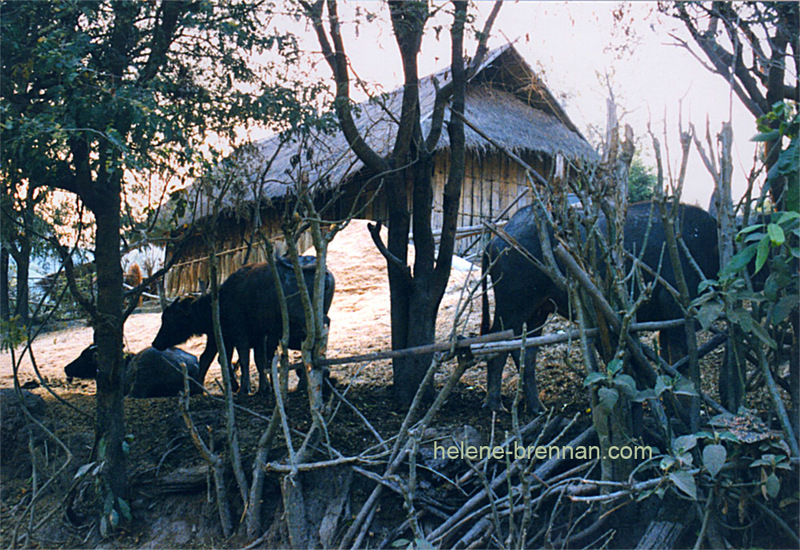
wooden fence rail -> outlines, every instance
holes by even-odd
[[[455,343],[455,349],[469,348],[472,355],[485,355],[520,349],[522,343],[522,339],[511,339],[514,331],[509,330],[501,332],[460,340]],[[449,350],[453,345],[447,342],[399,350],[384,351],[370,354],[344,357],[328,358],[319,361],[319,366],[326,366],[348,364],[424,354]],[[574,329],[563,333],[527,338],[525,342],[525,347],[536,347],[555,344],[570,340],[574,340],[580,338],[580,331]],[[634,323],[628,328],[631,332],[659,330],[683,325],[685,321],[681,319],[655,322]],[[589,338],[597,335],[599,329],[588,329],[586,333]]]

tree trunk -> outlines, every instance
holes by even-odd
[[[393,175],[388,178],[386,187],[389,206],[388,237],[387,248],[400,262],[406,265],[408,257],[408,236],[410,225],[410,215],[407,208],[407,193],[405,179],[402,175]],[[393,349],[402,349],[406,347],[404,341],[408,323],[408,313],[407,306],[410,290],[408,286],[409,281],[406,273],[398,266],[389,261],[387,263],[390,288],[392,337]]]
[[[9,293],[9,254],[8,249],[4,246],[0,246],[0,321],[7,322],[10,318]]]
[[[407,323],[403,326],[392,325],[392,332],[402,332],[404,345],[400,346],[393,345],[393,349],[401,349],[431,344],[435,342],[435,327],[439,300],[434,300],[429,291],[428,277],[421,279],[416,277],[411,287],[411,292],[406,295],[406,308],[403,313]],[[432,361],[433,354],[419,355],[395,358],[393,362],[393,377],[395,394],[398,403],[405,408],[409,407]],[[432,384],[424,389],[423,399],[427,402],[432,402],[434,395],[434,389]],[[391,290],[393,297],[395,291]]]
[[[17,265],[17,273],[16,296],[15,313],[19,318],[20,323],[27,326],[29,319],[29,287],[30,247],[21,247],[20,254],[14,257]]]
[[[463,174],[465,146],[463,120],[466,76],[463,52],[463,35],[467,11],[467,2],[454,2],[455,11],[451,31],[452,83],[437,91],[436,106],[428,135],[424,139],[420,118],[418,69],[417,62],[425,24],[431,14],[426,2],[390,2],[389,7],[394,35],[402,58],[404,81],[402,104],[394,146],[391,155],[383,157],[370,148],[359,133],[349,109],[350,100],[348,67],[334,2],[328,2],[331,41],[327,37],[323,21],[323,1],[319,1],[306,7],[324,54],[336,81],[336,108],[342,131],[355,154],[376,174],[383,174],[389,211],[388,242],[385,246],[378,233],[373,231],[373,238],[387,260],[391,307],[392,349],[397,350],[434,342],[436,314],[449,277]],[[452,98],[452,116],[448,126],[451,143],[451,168],[443,199],[443,225],[438,259],[432,234],[431,223],[434,190],[431,185],[433,153],[441,133],[445,103]],[[395,397],[401,406],[409,406],[430,364],[431,356],[396,359],[393,364]],[[408,267],[408,241],[412,220],[414,231],[415,260],[413,271]],[[433,390],[425,387],[426,398],[432,398]],[[487,24],[483,35],[488,36],[492,24]],[[409,205],[409,190],[413,195],[413,205]],[[485,37],[478,52],[485,48]]]
[[[769,108],[785,99],[785,67],[784,62],[787,58],[787,47],[789,38],[779,26],[770,41],[770,47],[772,51],[767,79],[766,103]],[[786,197],[784,192],[786,179],[783,175],[776,174],[768,179],[770,186],[770,196],[774,206],[778,211],[786,209]],[[782,149],[782,138],[764,143],[764,151],[765,173],[768,174],[777,162]],[[777,129],[781,125],[781,121],[775,120],[770,123],[770,128]]]
[[[795,436],[800,441],[800,319],[795,315],[792,319],[791,323],[793,336],[793,341],[790,348],[789,371],[789,381],[790,385],[791,409],[790,419],[792,423]]]
[[[104,471],[108,485],[116,498],[128,499],[127,458],[122,445],[126,432],[124,421],[123,396],[122,388],[124,364],[123,359],[123,274],[121,266],[120,241],[120,181],[97,182],[97,186],[106,191],[93,205],[93,211],[96,217],[96,245],[95,254],[97,274],[97,311],[99,319],[95,327],[95,342],[98,348],[98,367],[96,397],[96,442],[105,441],[105,455],[106,467]]]
[[[405,177],[393,177],[388,188],[390,209],[388,250],[406,266],[407,256],[409,222],[413,223],[415,256],[413,274],[388,261],[392,318],[392,344],[394,350],[431,344],[435,341],[435,331],[438,308],[445,291],[451,267],[461,190],[464,175],[465,145],[463,120],[452,115],[448,127],[451,142],[450,153],[450,172],[444,188],[442,232],[438,257],[431,226],[434,201],[433,172],[434,153],[421,138],[417,97],[413,117],[403,118],[399,132],[403,132],[404,123],[413,125],[413,144],[406,160],[411,166],[405,172]],[[393,363],[394,396],[402,407],[409,407],[431,363],[432,354],[396,358]],[[453,25],[451,31],[453,84],[452,111],[463,116],[464,110],[466,78],[463,56],[463,31],[466,18],[466,3],[456,1]],[[407,93],[416,93],[416,57],[419,51],[419,43],[410,41],[406,44],[395,24],[396,32],[406,72],[406,89],[404,93],[404,113]],[[434,389],[431,384],[423,389],[423,398],[427,403],[433,401]],[[409,218],[407,194],[411,187],[413,220]]]
[[[391,301],[392,348],[396,350],[431,344],[435,342],[435,330],[438,307],[446,287],[449,270],[435,270],[435,248],[431,231],[431,217],[433,201],[432,172],[432,155],[419,153],[415,164],[405,172],[413,181],[413,185],[407,187],[406,178],[402,176],[393,179],[389,188],[391,203],[393,207],[390,212],[388,250],[406,266],[408,262],[408,236],[410,225],[413,220],[415,253],[413,274],[408,270],[404,271],[388,260]],[[432,361],[432,353],[418,356],[396,358],[393,362],[393,378],[396,401],[403,407],[409,407]],[[412,190],[414,214],[412,219],[406,206],[408,187]],[[424,388],[423,399],[430,403],[434,396],[433,385]]]

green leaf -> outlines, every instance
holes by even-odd
[[[794,211],[784,211],[776,214],[776,223],[781,224],[787,224],[795,220],[800,220],[800,212]]]
[[[754,232],[746,236],[743,240],[746,243],[752,243],[760,241],[760,240],[766,236],[766,234],[761,231],[757,231],[759,232]]]
[[[681,453],[686,452],[694,448],[697,444],[697,439],[694,435],[690,434],[676,438],[673,443],[673,448],[676,452]]]
[[[724,431],[719,434],[719,438],[720,440],[729,441],[736,443],[741,443],[740,438],[735,434],[729,431]]]
[[[737,233],[736,240],[740,240],[747,235],[753,232],[763,229],[764,225],[763,223],[756,223],[743,228]]]
[[[673,382],[672,378],[665,375],[659,375],[657,378],[655,388],[655,392],[659,397],[672,386]]]
[[[769,254],[770,242],[770,237],[766,235],[759,241],[757,247],[757,251],[755,269],[755,273],[758,273],[764,265],[767,259]]]
[[[107,517],[104,515],[102,516],[101,517],[100,528],[100,532],[103,537],[108,537],[109,533],[109,529]]]
[[[769,334],[766,328],[763,327],[759,322],[753,321],[751,325],[751,329],[750,332],[758,338],[765,344],[772,349],[776,349],[777,345],[773,338]]]
[[[703,330],[708,330],[711,325],[721,316],[724,311],[724,305],[720,302],[715,300],[704,303],[700,308],[697,315],[697,319],[700,323]]]
[[[793,139],[787,148],[780,153],[776,166],[780,174],[790,176],[798,172],[798,164],[800,164],[800,147],[797,139]]]
[[[703,279],[698,285],[698,294],[702,294],[707,288],[713,288],[717,284],[717,280],[713,279]]]
[[[622,391],[626,396],[633,398],[637,393],[635,380],[629,375],[625,374],[621,374],[614,379],[614,386]]]
[[[780,138],[781,136],[780,132],[776,129],[775,129],[757,134],[750,139],[750,141],[757,142],[761,142],[774,141]]]
[[[774,223],[770,223],[767,227],[768,233],[773,246],[778,246],[782,245],[785,241],[785,235],[783,230],[778,224]]]
[[[786,208],[794,212],[800,210],[800,175],[796,173],[793,178],[788,178],[786,189],[787,196],[786,201]]]
[[[119,523],[119,514],[117,511],[112,509],[108,517],[109,517],[109,522],[112,527],[117,527]]]
[[[592,372],[588,374],[583,383],[583,387],[588,387],[599,382],[607,379],[607,377],[601,373],[597,372]]]
[[[753,322],[752,318],[748,312],[742,308],[738,308],[728,311],[728,321],[740,326],[745,333],[750,333]]]
[[[770,498],[775,499],[779,494],[781,485],[779,480],[775,473],[771,473],[768,477],[765,484],[767,492]]]
[[[605,412],[610,413],[613,409],[617,402],[619,398],[619,393],[614,388],[601,387],[598,391],[599,404]]]
[[[643,402],[649,399],[655,399],[657,396],[656,392],[652,389],[649,388],[638,392],[632,398],[633,401],[639,403]]]
[[[791,294],[786,296],[781,297],[775,305],[772,314],[772,323],[777,325],[787,319],[791,312],[800,302],[800,295],[796,294]]]
[[[761,293],[757,292],[753,292],[746,290],[741,290],[736,293],[736,300],[746,300],[754,302],[762,302],[766,300],[766,297]]]
[[[699,396],[695,388],[693,383],[689,380],[684,378],[679,378],[676,382],[673,389],[674,393],[678,395],[682,395],[694,397]]]
[[[126,500],[121,498],[117,498],[117,502],[119,507],[119,510],[122,515],[122,517],[128,521],[132,521],[132,518],[130,506]]]
[[[727,449],[722,445],[716,444],[712,444],[706,446],[703,450],[703,463],[712,477],[716,477],[716,476],[722,468],[727,457]]]
[[[678,471],[669,473],[669,478],[677,488],[695,500],[697,499],[696,488],[696,484],[693,476],[685,471]]]
[[[85,464],[79,468],[74,477],[76,479],[77,479],[85,475],[95,464],[94,462],[90,462],[90,463]]]
[[[729,276],[738,272],[745,268],[756,254],[756,248],[753,246],[749,246],[736,253],[724,268],[720,274],[724,277]]]
[[[106,436],[103,436],[100,440],[99,444],[98,445],[98,457],[101,459],[105,459],[106,452],[107,446],[107,440]]]
[[[613,376],[620,372],[623,366],[623,362],[620,358],[616,358],[608,363],[607,367],[607,371],[609,375]]]
[[[772,466],[773,462],[769,457],[771,457],[774,455],[764,455],[763,457],[756,460],[750,463],[750,468],[762,467],[767,466]]]

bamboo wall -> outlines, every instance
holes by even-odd
[[[329,215],[326,211],[326,219],[335,220],[343,220],[351,216],[355,218],[386,222],[388,218],[388,212],[386,194],[381,186],[380,178],[371,178],[368,173],[362,177],[356,178],[344,185],[339,194],[335,197],[335,203]],[[318,201],[317,208],[322,208],[326,202],[334,198],[332,194],[328,193]]]
[[[471,155],[466,158],[465,167],[465,175],[462,190],[457,225],[466,236],[459,238],[456,244],[456,253],[460,255],[470,255],[476,251],[476,241],[480,239],[479,229],[485,222],[493,222],[499,219],[507,220],[520,208],[529,204],[528,186],[524,169],[504,155],[492,155]],[[436,160],[434,170],[434,180],[436,188],[432,221],[435,231],[440,231],[443,220],[443,191],[449,172],[450,164],[448,155],[439,155]],[[541,174],[547,175],[549,168],[548,160],[532,154],[523,156],[524,160]],[[503,212],[516,201],[507,213]]]
[[[501,219],[509,219],[519,208],[530,203],[524,170],[504,155],[467,155],[457,226],[470,229],[464,238],[459,238],[456,245],[456,254],[471,255],[479,251],[480,229],[484,221],[495,221],[506,208],[515,201],[520,194],[525,194]],[[388,215],[386,196],[377,178],[365,183],[365,178],[357,178],[349,182],[337,192],[333,206],[325,211],[325,219],[340,220],[355,212],[357,218],[386,222]],[[204,240],[198,236],[195,243],[184,255],[185,260],[178,263],[166,274],[166,293],[171,297],[202,291],[208,280],[208,250],[200,243]],[[243,265],[248,247],[247,242],[252,242],[252,231],[239,220],[226,220],[216,232],[222,235],[218,247],[218,270],[220,283]],[[434,203],[432,218],[433,232],[438,233],[441,229],[443,216],[442,205],[444,187],[449,173],[449,156],[446,152],[437,156],[433,167]],[[273,209],[261,212],[262,230],[280,253],[285,250],[277,210]],[[530,153],[522,158],[541,174],[547,177],[550,165],[549,160]],[[266,261],[264,247],[256,242],[252,246],[248,263]],[[297,245],[301,251],[311,246],[310,238],[306,233]],[[318,209],[334,197],[330,192],[318,197]]]
[[[261,234],[268,235],[274,249],[279,254],[285,254],[286,248],[276,211],[271,213],[262,213],[263,229],[254,236],[252,231],[246,227],[234,223],[228,226],[217,246],[217,279],[220,284],[243,265],[267,261],[267,253]],[[209,256],[207,248],[201,244],[202,238],[198,237],[195,244],[184,252],[182,261],[177,262],[168,272],[165,278],[165,287],[168,297],[174,297],[193,293],[204,292],[208,287],[209,276],[208,269]],[[298,241],[298,249],[302,252],[312,245],[310,236],[306,231]]]

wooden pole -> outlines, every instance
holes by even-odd
[[[409,356],[426,354],[439,351],[447,351],[454,345],[449,342],[433,344],[398,350],[387,351],[355,356],[336,358],[330,358],[324,359],[318,362],[318,366],[326,366],[355,363]],[[469,347],[474,344],[501,341],[507,340],[513,337],[513,330],[508,330],[500,332],[472,338],[468,338],[455,342],[455,349],[463,349]]]
[[[514,335],[512,329],[500,332],[457,341],[454,346],[449,342],[440,343],[404,349],[379,352],[369,354],[345,357],[327,358],[318,362],[319,366],[328,366],[364,362],[408,356],[418,355],[441,351],[446,351],[454,347],[458,349],[468,348],[473,355],[485,355],[514,350],[521,347],[522,339],[511,339]],[[531,338],[526,338],[525,347],[535,347],[554,344],[574,339],[578,339],[580,334],[576,329],[560,334],[553,334]],[[680,319],[666,321],[638,323],[633,323],[630,327],[630,332],[645,331],[652,331],[681,326],[685,321]],[[598,329],[590,329],[585,332],[589,338],[596,336]]]

